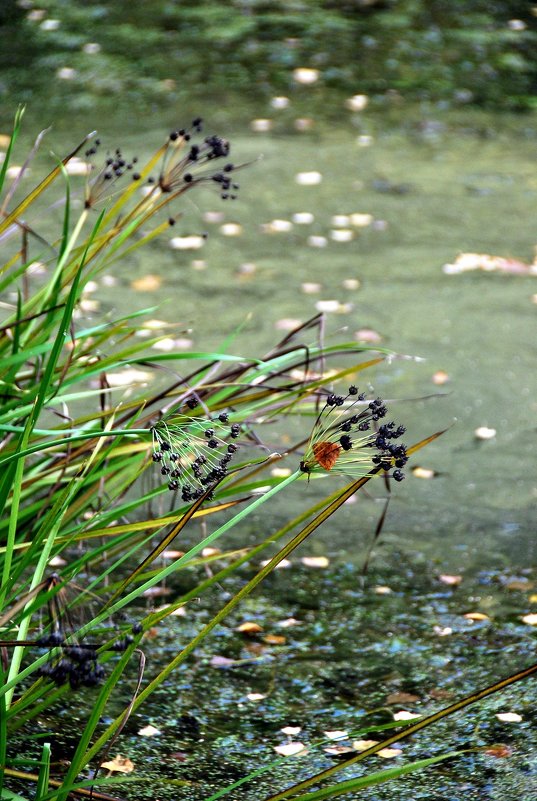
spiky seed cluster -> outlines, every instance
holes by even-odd
[[[73,637],[67,643],[65,632],[58,630],[37,640],[37,645],[47,648],[61,648],[61,656],[57,659],[52,658],[37,670],[37,675],[53,681],[58,687],[68,682],[72,689],[77,689],[81,687],[95,687],[103,680],[105,673],[103,666],[98,663],[98,650],[102,644],[81,642],[81,644],[72,641]],[[123,652],[134,640],[132,636],[127,635],[122,639],[111,645],[108,650]],[[134,626],[133,633],[137,633]]]
[[[405,477],[402,469],[408,460],[405,445],[394,442],[405,433],[405,427],[391,422],[376,424],[387,415],[387,408],[381,397],[368,401],[363,393],[359,395],[357,387],[351,385],[346,396],[329,394],[316,420],[306,452],[299,468],[307,474],[319,470],[365,475],[375,466],[380,465],[386,472],[393,468],[392,477],[397,481],[402,481]]]
[[[153,441],[153,462],[160,464],[161,474],[169,479],[168,486],[171,491],[181,491],[181,499],[185,502],[195,501],[209,490],[208,499],[212,498],[212,490],[227,474],[231,460],[239,447],[234,441],[240,435],[241,427],[236,423],[229,425],[229,416],[225,412],[210,420],[205,420],[182,415],[180,423],[174,424],[162,422],[152,429]]]
[[[236,167],[231,163],[227,163],[221,170],[203,169],[206,165],[218,159],[225,158],[229,155],[230,145],[228,141],[217,135],[210,135],[198,142],[192,142],[193,135],[202,131],[202,118],[197,118],[192,121],[191,128],[174,130],[170,133],[168,147],[159,179],[159,187],[162,192],[167,193],[182,189],[184,190],[202,182],[213,182],[218,185],[221,199],[235,199],[239,185],[233,181],[232,174]]]
[[[139,158],[134,157],[129,161],[124,158],[121,150],[118,147],[114,152],[107,154],[104,164],[94,177],[90,177],[86,190],[85,208],[92,208],[100,201],[110,196],[112,191],[119,179],[125,174],[131,172],[133,180],[140,180],[140,174],[133,170]],[[91,158],[97,155],[101,144],[100,140],[96,139],[93,145],[85,153],[86,158]]]

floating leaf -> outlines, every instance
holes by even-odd
[[[111,760],[101,764],[100,767],[112,773],[116,772],[123,773],[132,773],[135,767],[131,760],[119,754]]]
[[[274,747],[274,751],[275,751],[282,756],[289,757],[287,756],[305,755],[309,752],[306,747],[302,742],[288,742]]]
[[[523,718],[520,714],[511,712],[504,713],[499,713],[494,716],[498,719],[503,722],[514,723],[522,722]]]
[[[150,724],[137,731],[140,736],[150,737],[155,736],[161,734],[161,731],[157,728]]]

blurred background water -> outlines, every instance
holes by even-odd
[[[395,492],[383,539],[387,559],[392,545],[424,553],[447,566],[525,565],[535,559],[534,513],[537,490],[534,462],[536,397],[535,348],[536,275],[530,269],[534,259],[535,157],[537,130],[535,115],[535,12],[526,2],[458,3],[456,11],[439,2],[233,2],[139,3],[8,0],[1,8],[0,121],[5,134],[18,101],[28,103],[23,139],[28,146],[40,128],[52,126],[31,169],[33,177],[52,163],[49,150],[62,155],[90,130],[98,129],[105,146],[146,157],[163,142],[168,130],[203,115],[208,133],[215,131],[231,140],[233,162],[250,164],[240,174],[239,199],[223,203],[209,190],[184,203],[184,216],[168,235],[100,280],[86,313],[96,318],[156,305],[158,318],[174,324],[175,347],[215,350],[231,334],[233,352],[257,358],[292,326],[324,310],[327,340],[375,343],[420,360],[398,358],[369,372],[367,379],[381,395],[398,400],[393,413],[407,425],[409,442],[451,425],[449,432],[420,454],[416,460],[425,472],[414,474]],[[321,548],[344,554],[349,524],[360,542],[373,530],[379,509],[368,500],[361,507],[350,506],[319,540]],[[190,249],[172,250],[171,238],[193,236]],[[43,221],[33,221],[43,236],[54,236]]]

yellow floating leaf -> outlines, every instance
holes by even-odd
[[[372,747],[379,742],[375,740],[363,740],[357,740],[353,741],[352,746],[355,751],[361,752],[366,750],[371,747]]]
[[[131,286],[134,290],[143,292],[152,291],[159,289],[162,283],[162,279],[160,276],[152,274],[148,274],[131,282]]]
[[[100,767],[112,773],[116,772],[125,773],[131,773],[134,769],[134,765],[131,760],[118,754],[111,760],[101,764]]]
[[[463,614],[464,618],[469,619],[467,620],[482,621],[488,620],[490,619],[486,614],[478,612],[470,612]]]
[[[392,589],[390,587],[383,585],[378,585],[373,588],[374,593],[380,595],[387,595],[392,593]]]
[[[537,603],[537,594],[533,594],[531,595],[530,595],[528,600],[529,600],[530,603]]]
[[[447,372],[441,370],[437,370],[433,375],[431,381],[436,385],[441,386],[449,382],[450,378]]]
[[[286,642],[286,637],[279,635],[272,634],[268,634],[263,637],[263,642],[269,645],[284,645]]]
[[[202,557],[206,558],[216,556],[221,554],[222,552],[220,549],[212,547],[206,547],[202,549],[201,553]]]
[[[325,556],[314,557],[316,556],[311,556],[309,557],[302,557],[301,561],[304,566],[312,568],[327,568],[329,565],[329,559]]]
[[[385,748],[377,751],[377,756],[386,759],[390,759],[399,756],[403,753],[402,749],[394,748]]]
[[[506,588],[510,590],[514,590],[526,591],[534,588],[534,582],[527,580],[513,580],[506,584]]]
[[[235,627],[235,631],[245,634],[250,635],[258,633],[263,631],[263,627],[258,624],[254,622],[247,621]]]
[[[416,465],[411,470],[413,476],[420,479],[427,480],[433,479],[437,474],[433,469],[420,466]]]

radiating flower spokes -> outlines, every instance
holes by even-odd
[[[406,432],[404,426],[398,426],[392,421],[378,425],[378,421],[387,415],[387,407],[380,397],[370,401],[352,385],[346,396],[331,394],[327,396],[325,403],[316,419],[306,451],[300,465],[300,470],[308,475],[315,472],[333,472],[359,476],[364,476],[376,467],[381,467],[386,472],[394,468],[391,474],[396,481],[403,481],[404,475],[401,469],[407,461],[406,447],[394,442]]]
[[[227,475],[230,463],[239,446],[233,441],[240,435],[241,427],[238,423],[229,424],[229,416],[225,411],[213,419],[194,418],[183,414],[174,421],[161,421],[151,429],[153,440],[153,461],[161,465],[161,475],[168,477],[168,488],[173,491],[181,490],[181,497],[184,502],[195,501],[208,491],[210,499],[212,489]]]

